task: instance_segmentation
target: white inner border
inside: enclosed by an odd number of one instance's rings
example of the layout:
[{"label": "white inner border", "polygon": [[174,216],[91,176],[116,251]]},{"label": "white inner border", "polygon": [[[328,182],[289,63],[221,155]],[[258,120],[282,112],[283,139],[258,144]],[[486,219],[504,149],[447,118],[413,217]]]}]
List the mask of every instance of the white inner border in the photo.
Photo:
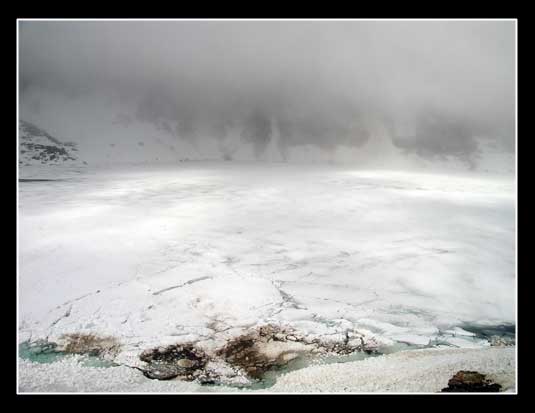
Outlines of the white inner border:
[{"label": "white inner border", "polygon": [[[274,392],[250,393],[228,392],[160,392],[156,393],[136,392],[81,392],[77,393],[67,392],[19,392],[19,344],[18,340],[19,316],[19,233],[18,229],[19,193],[19,102],[19,89],[20,85],[19,78],[19,22],[24,21],[148,21],[230,21],[238,22],[263,21],[269,22],[276,21],[328,21],[332,22],[351,21],[410,21],[414,22],[437,21],[515,21],[515,184],[514,182],[516,194],[515,199],[515,293],[516,301],[515,324],[515,392],[498,394],[503,395],[513,395],[518,394],[518,288],[518,217],[517,209],[518,185],[518,89],[518,19],[417,19],[317,19],[279,18],[275,19],[257,18],[240,19],[236,18],[177,18],[173,19],[162,18],[158,19],[136,18],[125,19],[117,18],[83,18],[79,19],[73,18],[17,18],[17,52],[16,61],[17,71],[16,76],[17,82],[16,107],[17,119],[16,131],[17,141],[16,166],[17,188],[16,200],[17,208],[17,227],[16,242],[17,256],[16,260],[17,310],[17,331],[16,335],[17,357],[17,375],[16,394],[67,394],[72,395],[95,394],[139,394],[143,395],[158,394],[221,394],[244,395],[267,394],[332,394],[336,395],[349,394],[393,395],[398,394],[406,395],[421,394],[431,394],[425,392],[421,393],[415,392],[405,393],[401,392],[360,392],[356,393],[350,392],[341,393],[337,392],[310,392],[305,393],[293,392],[286,393]],[[495,396],[495,393],[456,393],[457,395],[486,394]],[[449,393],[436,393],[443,395],[456,395]]]}]

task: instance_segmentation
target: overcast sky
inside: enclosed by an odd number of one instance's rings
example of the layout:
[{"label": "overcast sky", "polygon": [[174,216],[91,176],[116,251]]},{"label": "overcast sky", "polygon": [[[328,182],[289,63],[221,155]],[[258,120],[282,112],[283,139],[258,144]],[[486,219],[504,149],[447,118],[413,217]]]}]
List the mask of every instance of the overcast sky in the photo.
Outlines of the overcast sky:
[{"label": "overcast sky", "polygon": [[[448,150],[439,142],[455,141],[454,150],[472,151],[473,135],[488,135],[510,145],[514,140],[515,64],[515,23],[511,21],[103,21],[99,22],[21,21],[19,36],[21,103],[29,93],[60,93],[67,99],[76,99],[90,93],[110,94],[138,103],[137,117],[148,121],[162,119],[186,124],[185,119],[195,119],[197,123],[240,120],[246,126],[249,119],[260,130],[261,118],[275,118],[305,139],[318,143],[335,144],[341,135],[357,144],[373,135],[372,123],[387,127],[396,144],[407,147],[421,147],[433,151]],[[448,131],[456,131],[453,138]]]}]

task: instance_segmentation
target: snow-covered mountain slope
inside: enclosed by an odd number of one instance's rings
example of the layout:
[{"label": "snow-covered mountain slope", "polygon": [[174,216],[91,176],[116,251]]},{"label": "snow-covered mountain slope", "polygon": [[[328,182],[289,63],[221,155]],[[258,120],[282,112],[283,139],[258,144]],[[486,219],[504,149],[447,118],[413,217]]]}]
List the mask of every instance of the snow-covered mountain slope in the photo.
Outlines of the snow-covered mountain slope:
[{"label": "snow-covered mountain slope", "polygon": [[[198,125],[189,138],[182,136],[178,122],[163,118],[139,116],[138,102],[116,98],[112,99],[96,94],[66,101],[64,96],[48,94],[45,100],[40,94],[25,97],[21,105],[22,118],[55,137],[66,137],[76,144],[76,157],[91,166],[108,166],[113,165],[179,163],[186,160],[223,160],[300,163],[340,163],[363,169],[378,169],[427,171],[488,173],[513,175],[514,171],[514,154],[493,145],[492,140],[477,138],[478,151],[473,154],[471,162],[451,156],[423,157],[395,145],[392,138],[381,124],[372,124],[370,138],[362,146],[338,146],[328,149],[309,144],[306,135],[286,146],[279,130],[279,123],[274,116],[271,120],[271,136],[262,154],[255,153],[254,145],[242,138],[243,125],[236,118],[226,127],[224,136],[218,135],[211,127]],[[330,141],[327,135],[325,141]]]},{"label": "snow-covered mountain slope", "polygon": [[19,125],[19,165],[25,166],[36,165],[74,165],[79,161],[78,156],[78,149],[76,143],[72,142],[63,142],[36,126],[21,119]]},{"label": "snow-covered mountain slope", "polygon": [[139,120],[136,116],[136,105],[129,104],[117,99],[107,99],[100,95],[89,95],[81,99],[66,100],[64,96],[47,94],[45,99],[38,93],[35,97],[27,97],[22,101],[20,110],[21,118],[46,131],[54,137],[66,137],[76,144],[78,157],[90,166],[105,166],[117,164],[176,162],[186,159],[199,159],[199,154],[195,147],[183,140],[178,139],[172,130],[162,123],[155,124]]},{"label": "snow-covered mountain slope", "polygon": [[24,121],[20,122],[20,165],[25,167],[44,165],[79,165],[106,166],[116,165],[176,163],[191,160],[221,160],[302,163],[334,163],[351,165],[361,169],[404,170],[446,172],[469,172],[479,174],[513,175],[515,168],[515,158],[513,153],[503,150],[487,139],[478,138],[477,143],[478,150],[471,156],[470,161],[452,156],[423,157],[397,147],[387,135],[379,133],[360,147],[339,146],[328,151],[313,145],[288,146],[281,150],[279,133],[275,128],[272,137],[264,152],[257,159],[252,145],[241,140],[239,127],[230,128],[226,138],[218,140],[208,134],[197,137],[194,143],[178,137],[167,123],[154,124],[139,121],[129,116],[122,114],[111,119],[109,125],[87,125],[86,129],[70,129],[73,142],[63,143],[39,127]]}]

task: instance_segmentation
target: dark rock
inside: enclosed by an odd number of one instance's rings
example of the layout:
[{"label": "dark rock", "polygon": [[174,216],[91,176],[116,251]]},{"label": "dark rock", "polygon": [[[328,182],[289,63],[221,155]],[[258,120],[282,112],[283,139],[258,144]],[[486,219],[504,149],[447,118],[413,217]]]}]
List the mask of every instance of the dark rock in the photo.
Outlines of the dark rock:
[{"label": "dark rock", "polygon": [[[207,366],[208,362],[216,360],[223,361],[228,364],[237,375],[245,375],[250,379],[257,380],[262,379],[267,371],[275,370],[287,365],[300,357],[306,357],[307,352],[317,353],[332,352],[339,354],[348,354],[365,349],[364,346],[348,339],[342,343],[323,342],[316,338],[309,340],[291,328],[272,325],[264,325],[242,335],[229,340],[225,345],[216,351],[213,358],[208,356],[193,343],[154,348],[145,351],[138,357],[147,364],[141,369],[148,378],[166,380],[178,377],[185,380],[197,380],[204,384],[220,381],[219,373]],[[300,348],[294,343],[302,343],[306,347]],[[374,351],[367,349],[370,353]],[[279,344],[274,346],[275,342]]]},{"label": "dark rock", "polygon": [[143,374],[147,377],[151,379],[163,380],[167,380],[172,379],[176,377],[180,374],[180,369],[176,366],[168,363],[154,362],[149,364],[147,368],[143,370]]},{"label": "dark rock", "polygon": [[181,345],[175,345],[147,350],[140,355],[140,359],[147,363],[147,367],[143,369],[144,375],[152,379],[165,380],[171,379],[180,376],[186,380],[193,380],[204,368],[208,360],[208,358],[204,352],[190,343]]},{"label": "dark rock", "polygon": [[445,392],[499,392],[501,388],[501,385],[488,380],[485,375],[474,371],[458,371],[448,382],[448,386],[440,391]]},{"label": "dark rock", "polygon": [[266,328],[257,332],[237,337],[231,340],[222,348],[216,354],[221,357],[228,363],[245,371],[249,377],[256,379],[260,379],[266,371],[278,364],[276,360],[271,360],[259,351],[257,346],[257,342],[262,341],[267,341],[268,332]]},{"label": "dark rock", "polygon": [[219,349],[216,354],[224,359],[227,363],[244,371],[251,379],[261,379],[267,371],[278,368],[287,364],[291,360],[296,358],[297,356],[288,357],[288,352],[282,352],[275,357],[266,355],[262,350],[264,344],[274,341],[282,342],[291,341],[301,341],[295,334],[291,337],[295,340],[290,340],[287,338],[290,332],[285,328],[272,325],[265,325],[247,334],[235,338],[229,341],[223,348]]}]

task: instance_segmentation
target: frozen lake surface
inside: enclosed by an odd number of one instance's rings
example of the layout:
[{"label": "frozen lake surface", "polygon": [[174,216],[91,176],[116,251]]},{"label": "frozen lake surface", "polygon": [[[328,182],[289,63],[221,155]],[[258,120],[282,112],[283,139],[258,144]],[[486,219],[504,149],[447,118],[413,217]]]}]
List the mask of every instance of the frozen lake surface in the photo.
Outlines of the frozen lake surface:
[{"label": "frozen lake surface", "polygon": [[439,343],[456,347],[486,347],[489,343],[474,336],[466,326],[515,324],[515,184],[513,176],[467,173],[440,174],[351,169],[347,166],[233,162],[191,162],[178,165],[76,170],[38,169],[21,171],[19,187],[19,341],[42,339],[55,340],[64,334],[89,333],[115,337],[122,345],[116,361],[134,365],[141,350],[179,342],[196,342],[208,351],[221,346],[228,339],[266,323],[289,326],[304,335],[341,340],[354,330],[386,347],[402,343],[423,346]]}]

